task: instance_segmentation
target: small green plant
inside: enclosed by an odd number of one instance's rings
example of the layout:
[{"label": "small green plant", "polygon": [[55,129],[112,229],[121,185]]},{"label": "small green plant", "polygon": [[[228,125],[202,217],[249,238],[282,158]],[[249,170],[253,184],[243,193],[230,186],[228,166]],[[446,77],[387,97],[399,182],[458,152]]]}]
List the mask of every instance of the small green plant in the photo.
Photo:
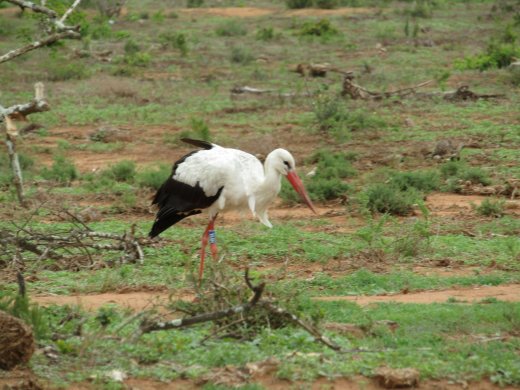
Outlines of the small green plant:
[{"label": "small green plant", "polygon": [[258,40],[265,41],[269,41],[274,39],[275,37],[275,33],[273,28],[271,27],[264,27],[262,28],[256,32],[256,39]]},{"label": "small green plant", "polygon": [[224,37],[230,37],[243,36],[247,34],[247,30],[245,26],[240,22],[234,19],[228,19],[217,27],[215,31],[217,36]]},{"label": "small green plant", "polygon": [[186,56],[188,52],[188,44],[186,34],[179,32],[166,32],[159,35],[159,41],[164,48],[170,47],[174,49],[178,49],[181,52],[182,56]]},{"label": "small green plant", "polygon": [[339,141],[343,141],[349,138],[351,131],[385,128],[387,126],[385,121],[379,117],[364,110],[360,109],[351,111],[346,107],[345,102],[337,97],[325,95],[321,95],[314,101],[314,113],[319,126],[320,130],[330,133]]},{"label": "small green plant", "polygon": [[446,180],[446,190],[453,192],[459,192],[462,183],[469,182],[472,184],[481,184],[485,186],[489,185],[492,183],[488,173],[481,168],[468,166],[464,161],[450,161],[440,166],[441,176]]},{"label": "small green plant", "polygon": [[124,50],[127,55],[133,55],[141,51],[141,47],[135,40],[131,39],[128,39],[124,46]]},{"label": "small green plant", "polygon": [[0,309],[13,316],[19,318],[27,324],[30,325],[37,340],[47,337],[49,331],[48,322],[48,318],[46,318],[44,311],[37,305],[30,302],[29,297],[25,294],[15,294],[4,292],[0,292]]},{"label": "small green plant", "polygon": [[84,79],[90,77],[91,73],[88,68],[83,62],[66,60],[62,62],[60,61],[54,61],[46,67],[47,71],[47,79],[50,81],[60,81],[75,80]]},{"label": "small green plant", "polygon": [[286,7],[290,9],[296,9],[309,8],[313,6],[313,0],[285,0]]},{"label": "small green plant", "polygon": [[405,191],[411,188],[427,193],[439,189],[440,185],[440,178],[437,172],[429,170],[431,171],[402,172],[397,172],[392,174],[389,181],[390,184],[395,186],[402,191]]},{"label": "small green plant", "polygon": [[158,190],[171,173],[171,167],[165,164],[161,164],[158,168],[144,170],[138,173],[136,178],[137,182],[140,187],[149,188],[154,190]]},{"label": "small green plant", "polygon": [[402,191],[395,186],[383,183],[379,183],[368,188],[365,195],[366,199],[366,206],[371,212],[387,213],[393,215],[408,215],[412,210],[414,204],[419,200],[420,196],[418,192],[414,189],[410,189],[406,191]]},{"label": "small green plant", "polygon": [[414,18],[431,18],[433,14],[432,5],[432,0],[417,0],[413,2],[413,7],[405,10],[404,13]]},{"label": "small green plant", "polygon": [[300,36],[308,36],[329,37],[340,34],[338,30],[332,25],[328,19],[322,19],[314,23],[310,21],[302,24],[297,34]]},{"label": "small green plant", "polygon": [[340,5],[340,1],[338,0],[314,0],[314,5],[316,8],[325,9],[332,9],[336,8]]},{"label": "small green plant", "polygon": [[130,66],[147,67],[150,63],[152,58],[150,54],[143,52],[139,52],[132,54],[128,54],[123,57],[123,62]]},{"label": "small green plant", "polygon": [[254,58],[249,48],[248,48],[244,46],[233,46],[232,48],[231,46],[230,60],[231,62],[244,65],[248,64],[253,61]]},{"label": "small green plant", "polygon": [[123,160],[116,163],[109,168],[104,174],[112,178],[116,181],[121,182],[132,182],[136,175],[136,169],[135,162],[128,160]]},{"label": "small green plant", "polygon": [[481,215],[491,217],[496,217],[496,218],[504,216],[504,210],[505,200],[495,200],[486,198],[480,205],[475,207],[476,212]]},{"label": "small green plant", "polygon": [[205,141],[209,141],[211,137],[209,127],[205,120],[203,119],[193,117],[190,121],[190,125],[193,135],[194,133],[195,138],[200,139]]},{"label": "small green plant", "polygon": [[164,22],[165,16],[163,11],[161,10],[159,10],[153,14],[152,15],[151,20],[155,22],[156,23],[160,23]]},{"label": "small green plant", "polygon": [[187,0],[186,5],[187,8],[196,8],[201,7],[204,5],[204,1],[206,0]]},{"label": "small green plant", "polygon": [[78,173],[76,168],[73,162],[67,159],[61,155],[55,155],[53,163],[50,169],[46,168],[42,168],[41,174],[44,179],[56,181],[60,183],[67,184],[78,178]]}]

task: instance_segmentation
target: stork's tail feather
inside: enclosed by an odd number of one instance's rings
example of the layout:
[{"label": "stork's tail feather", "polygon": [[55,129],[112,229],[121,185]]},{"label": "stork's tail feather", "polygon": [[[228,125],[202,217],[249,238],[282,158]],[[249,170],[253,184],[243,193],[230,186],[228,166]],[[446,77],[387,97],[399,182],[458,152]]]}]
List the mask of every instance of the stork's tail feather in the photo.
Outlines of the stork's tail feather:
[{"label": "stork's tail feather", "polygon": [[208,149],[206,150],[212,149],[214,145],[212,143],[205,141],[201,140],[197,140],[188,138],[181,138],[181,142],[182,141],[189,144],[203,149]]},{"label": "stork's tail feather", "polygon": [[154,223],[149,233],[149,237],[153,238],[157,236],[164,231],[181,220],[187,217],[196,214],[198,214],[202,211],[198,210],[193,210],[193,211],[181,213],[171,213],[167,215],[157,218]]}]

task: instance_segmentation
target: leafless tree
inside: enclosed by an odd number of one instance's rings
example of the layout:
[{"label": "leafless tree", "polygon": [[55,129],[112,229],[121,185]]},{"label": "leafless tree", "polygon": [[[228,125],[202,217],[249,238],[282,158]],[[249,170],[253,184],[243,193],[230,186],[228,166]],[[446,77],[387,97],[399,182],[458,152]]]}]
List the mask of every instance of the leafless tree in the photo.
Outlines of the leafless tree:
[{"label": "leafless tree", "polygon": [[[78,6],[81,0],[75,0],[65,12],[61,16],[55,11],[45,5],[45,1],[42,1],[40,5],[30,1],[18,0],[5,0],[8,2],[18,6],[23,10],[28,9],[43,16],[41,36],[29,44],[12,50],[0,56],[0,65],[5,62],[12,60],[33,50],[50,45],[62,39],[80,39],[79,25],[70,25],[66,24],[66,20],[70,15]],[[38,82],[35,86],[35,97],[31,102],[4,107],[0,101],[0,126],[4,128],[5,136],[5,141],[14,177],[13,182],[16,188],[18,199],[21,205],[26,206],[23,183],[23,178],[16,148],[16,142],[19,135],[13,120],[15,117],[19,118],[23,118],[33,113],[46,111],[50,109],[49,105],[45,99],[43,84]]]}]

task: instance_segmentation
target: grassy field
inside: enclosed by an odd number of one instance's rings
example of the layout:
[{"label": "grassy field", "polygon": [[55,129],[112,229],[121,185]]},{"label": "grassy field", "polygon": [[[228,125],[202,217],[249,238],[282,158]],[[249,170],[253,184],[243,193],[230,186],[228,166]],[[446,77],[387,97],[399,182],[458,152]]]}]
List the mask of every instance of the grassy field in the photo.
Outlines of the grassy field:
[{"label": "grassy field", "polygon": [[[297,1],[214,1],[160,2],[128,0],[120,16],[111,21],[101,16],[91,0],[81,7],[72,20],[82,25],[82,39],[41,49],[0,65],[0,104],[5,107],[32,99],[35,81],[43,81],[51,110],[28,117],[37,127],[18,140],[29,208],[18,206],[6,152],[0,156],[0,309],[16,314],[33,327],[38,349],[28,364],[12,372],[0,371],[0,385],[12,386],[21,380],[35,380],[45,388],[110,389],[225,388],[376,388],[378,368],[416,368],[422,388],[483,389],[520,386],[520,72],[507,64],[520,56],[520,8],[516,0],[448,1],[315,1],[316,8],[289,9]],[[247,216],[225,215],[217,219],[221,263],[210,262],[201,288],[195,281],[205,216],[189,217],[153,241],[146,238],[154,219],[153,193],[168,176],[173,162],[192,149],[179,139],[188,136],[247,151],[262,158],[278,146],[290,150],[318,212],[314,216],[285,184],[270,213],[274,227],[270,230]],[[317,342],[314,336],[284,318],[258,316],[224,326],[209,324],[137,335],[143,318],[179,318],[218,301],[217,290],[231,306],[251,298],[241,276],[248,265],[255,283],[266,282],[265,296],[316,327],[344,350],[339,353]],[[93,231],[119,235],[132,232],[143,248],[144,263],[122,262],[120,251],[85,247],[36,253],[16,250],[5,234],[23,237],[66,236],[87,227]],[[0,2],[0,55],[35,38],[38,27],[32,15]],[[341,95],[344,72],[353,72],[355,83],[369,91],[384,93],[430,83],[408,96],[391,95],[381,99],[353,99]],[[449,101],[441,95],[466,85],[476,94],[499,94],[497,98]],[[329,70],[324,78],[296,73],[297,65],[322,64]],[[247,86],[272,91],[265,95],[232,94],[233,88]],[[18,297],[17,271],[24,274],[29,298]]]}]

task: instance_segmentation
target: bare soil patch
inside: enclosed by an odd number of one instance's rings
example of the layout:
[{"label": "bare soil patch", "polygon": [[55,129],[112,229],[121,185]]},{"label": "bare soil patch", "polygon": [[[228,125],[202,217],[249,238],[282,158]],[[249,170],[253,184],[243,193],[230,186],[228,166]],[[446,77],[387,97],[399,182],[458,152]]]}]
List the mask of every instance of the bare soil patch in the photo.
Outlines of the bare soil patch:
[{"label": "bare soil patch", "polygon": [[[109,304],[115,304],[134,311],[143,310],[155,306],[167,304],[169,298],[169,294],[162,292],[158,292],[140,291],[142,292],[118,293],[106,293],[90,295],[58,296],[35,296],[31,297],[32,301],[45,306],[54,304],[59,305],[77,305],[86,310],[94,311],[103,306]],[[185,295],[181,295],[173,298],[184,298],[188,299],[189,297]]]},{"label": "bare soil patch", "polygon": [[337,301],[342,300],[355,302],[361,305],[366,305],[374,303],[385,303],[389,302],[404,303],[416,303],[423,304],[447,302],[450,298],[458,301],[471,303],[480,301],[484,299],[495,298],[501,301],[516,302],[520,301],[520,284],[512,284],[510,285],[474,287],[469,289],[450,289],[438,291],[427,291],[414,293],[374,296],[339,296],[319,297],[314,299],[322,301]]},{"label": "bare soil patch", "polygon": [[[447,193],[433,193],[427,196],[426,203],[427,206],[433,215],[442,216],[451,216],[461,214],[466,214],[473,209],[473,207],[481,204],[485,199],[489,199],[489,197],[480,195],[463,195]],[[520,210],[520,200],[507,200],[505,207],[510,211],[515,212]]]}]

